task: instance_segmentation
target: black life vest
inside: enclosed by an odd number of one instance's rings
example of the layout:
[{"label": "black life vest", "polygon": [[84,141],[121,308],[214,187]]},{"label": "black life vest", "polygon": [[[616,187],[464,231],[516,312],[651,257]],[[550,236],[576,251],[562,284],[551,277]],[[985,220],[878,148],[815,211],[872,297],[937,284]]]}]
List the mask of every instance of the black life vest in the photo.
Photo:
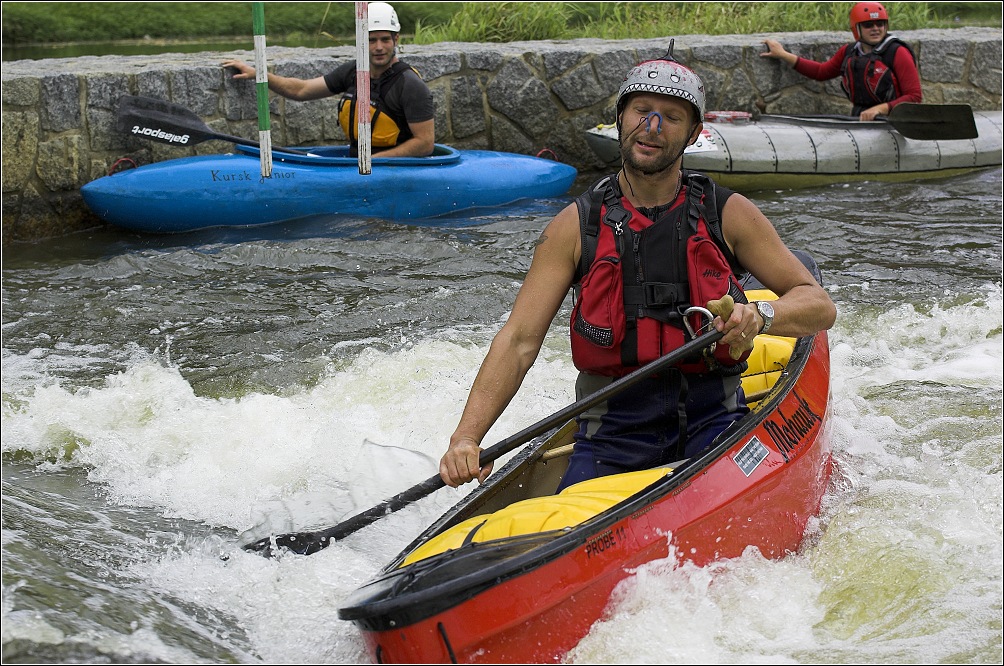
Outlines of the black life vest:
[{"label": "black life vest", "polygon": [[899,84],[893,68],[896,53],[900,47],[906,47],[916,63],[916,56],[908,44],[893,36],[888,36],[882,43],[866,54],[861,51],[860,42],[849,44],[845,51],[845,58],[841,65],[842,79],[841,86],[854,106],[852,114],[857,115],[866,109],[881,103],[890,101],[899,96]]},{"label": "black life vest", "polygon": [[[690,314],[686,323],[684,313],[692,304],[704,308],[708,301],[730,294],[737,304],[748,302],[737,275],[746,274],[727,247],[721,229],[721,209],[730,192],[721,197],[713,181],[703,174],[684,170],[682,179],[685,202],[674,202],[669,211],[653,221],[634,208],[620,192],[615,175],[601,178],[577,198],[582,250],[575,277],[573,309],[571,319],[571,346],[574,365],[581,371],[608,376],[622,376],[686,343],[709,322],[699,314]],[[745,371],[747,353],[737,360],[730,358],[728,346],[720,344],[710,353],[684,361],[678,368],[686,372],[732,375]]]}]

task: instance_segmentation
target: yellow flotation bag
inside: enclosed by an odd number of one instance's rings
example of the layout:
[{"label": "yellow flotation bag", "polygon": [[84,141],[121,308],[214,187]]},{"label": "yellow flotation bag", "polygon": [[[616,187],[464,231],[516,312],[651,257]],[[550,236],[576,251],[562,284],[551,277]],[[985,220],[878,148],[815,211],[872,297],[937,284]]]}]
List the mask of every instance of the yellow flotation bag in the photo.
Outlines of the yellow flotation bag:
[{"label": "yellow flotation bag", "polygon": [[605,511],[671,473],[672,468],[661,467],[594,478],[570,486],[558,494],[522,500],[488,515],[479,515],[462,522],[428,541],[410,553],[401,566],[405,566],[434,555],[458,548],[469,542],[485,542],[515,536],[549,531],[577,525]]},{"label": "yellow flotation bag", "polygon": [[[743,389],[751,406],[770,389],[774,386],[788,362],[797,339],[766,334],[757,336],[754,340],[754,347],[747,361],[748,367],[742,376]],[[747,290],[746,295],[750,301],[773,300],[777,297],[772,291],[765,290]]]}]

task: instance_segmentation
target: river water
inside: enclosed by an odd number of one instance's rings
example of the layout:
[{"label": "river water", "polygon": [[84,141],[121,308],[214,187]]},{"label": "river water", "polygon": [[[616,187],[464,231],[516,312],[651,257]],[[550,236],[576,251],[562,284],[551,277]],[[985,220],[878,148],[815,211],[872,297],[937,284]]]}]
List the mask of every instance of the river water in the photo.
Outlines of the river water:
[{"label": "river water", "polygon": [[[568,198],[416,224],[338,217],[250,230],[220,230],[173,236],[142,236],[110,229],[78,234],[6,252],[2,270],[3,662],[116,663],[354,663],[367,660],[358,631],[335,615],[341,602],[467,490],[443,489],[309,557],[264,558],[239,548],[255,530],[327,527],[433,475],[481,360],[511,305],[539,232]],[[704,568],[653,562],[620,586],[604,618],[566,659],[571,663],[1001,663],[1002,653],[1002,173],[998,169],[919,184],[864,183],[751,194],[790,245],[813,252],[840,314],[830,334],[836,475],[801,552],[773,562],[754,552]],[[485,442],[499,441],[574,401],[565,305],[527,381]]]}]

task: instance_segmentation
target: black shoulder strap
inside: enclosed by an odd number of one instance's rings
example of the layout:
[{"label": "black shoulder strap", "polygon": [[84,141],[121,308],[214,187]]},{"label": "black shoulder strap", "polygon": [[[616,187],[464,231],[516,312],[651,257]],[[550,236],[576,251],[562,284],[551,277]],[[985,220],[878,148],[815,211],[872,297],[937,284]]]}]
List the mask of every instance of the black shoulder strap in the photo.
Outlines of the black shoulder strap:
[{"label": "black shoulder strap", "polygon": [[870,58],[880,58],[884,64],[891,68],[895,59],[895,55],[899,47],[905,47],[912,57],[915,64],[919,64],[916,55],[908,43],[899,38],[889,34],[884,41],[869,54]]},{"label": "black shoulder strap", "polygon": [[896,37],[890,37],[887,42],[882,48],[882,59],[885,64],[891,68],[895,59],[895,54],[899,47],[905,47],[913,59],[914,63],[918,64],[916,55],[910,46],[902,40]]},{"label": "black shoulder strap", "polygon": [[394,65],[404,65],[404,69],[409,69],[415,73],[419,78],[424,80],[419,71],[412,65],[403,61],[399,61]]},{"label": "black shoulder strap", "polygon": [[849,60],[855,57],[856,49],[858,42],[854,42],[847,45],[844,51],[844,56],[843,60],[841,64],[840,70],[843,74]]},{"label": "black shoulder strap", "polygon": [[421,75],[413,67],[402,61],[399,61],[391,65],[391,67],[381,75],[377,81],[378,96],[382,98],[384,91],[389,88],[400,75],[406,71],[411,70],[421,79]]},{"label": "black shoulder strap", "polygon": [[585,276],[595,257],[600,225],[600,212],[612,175],[607,175],[595,182],[575,199],[579,217],[581,245],[580,259],[576,272],[574,282],[578,283]]},{"label": "black shoulder strap", "polygon": [[[684,170],[688,191],[688,217],[692,233],[697,230],[697,222],[699,216],[703,217],[714,241],[720,246],[726,246],[721,228],[721,213],[725,200],[720,198],[718,190],[714,181],[703,173]],[[714,206],[708,207],[707,202],[714,200]],[[732,192],[728,192],[725,197],[726,200]],[[708,196],[703,195],[707,192]]]},{"label": "black shoulder strap", "polygon": [[383,81],[389,82],[390,81],[409,69],[421,78],[421,76],[415,68],[400,60],[392,65],[380,78]]}]

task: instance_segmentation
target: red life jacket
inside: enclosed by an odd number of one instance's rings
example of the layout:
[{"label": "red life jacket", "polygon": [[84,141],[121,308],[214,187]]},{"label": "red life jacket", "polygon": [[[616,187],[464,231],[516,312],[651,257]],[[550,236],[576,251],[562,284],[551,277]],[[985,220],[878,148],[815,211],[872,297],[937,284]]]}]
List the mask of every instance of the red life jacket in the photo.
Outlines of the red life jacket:
[{"label": "red life jacket", "polygon": [[868,54],[861,53],[857,42],[847,47],[844,60],[841,65],[842,77],[841,85],[854,107],[851,115],[857,115],[863,110],[884,102],[890,101],[901,95],[900,86],[893,68],[896,53],[900,46],[907,48],[916,63],[916,57],[909,45],[895,37],[889,36]]},{"label": "red life jacket", "polygon": [[[582,252],[576,278],[571,325],[571,346],[574,365],[581,371],[608,376],[622,376],[694,339],[684,321],[684,312],[692,305],[706,308],[708,301],[730,294],[737,304],[749,302],[736,275],[745,273],[732,256],[721,233],[720,211],[730,191],[720,201],[714,182],[702,173],[683,171],[681,193],[666,214],[653,221],[634,208],[621,194],[615,177],[609,176],[596,182],[575,200],[579,211]],[[730,358],[728,346],[719,344],[699,357],[688,359],[679,365],[684,372],[738,374],[745,370],[748,352],[737,360]],[[697,336],[710,322],[699,314],[689,315],[690,327]]]}]

